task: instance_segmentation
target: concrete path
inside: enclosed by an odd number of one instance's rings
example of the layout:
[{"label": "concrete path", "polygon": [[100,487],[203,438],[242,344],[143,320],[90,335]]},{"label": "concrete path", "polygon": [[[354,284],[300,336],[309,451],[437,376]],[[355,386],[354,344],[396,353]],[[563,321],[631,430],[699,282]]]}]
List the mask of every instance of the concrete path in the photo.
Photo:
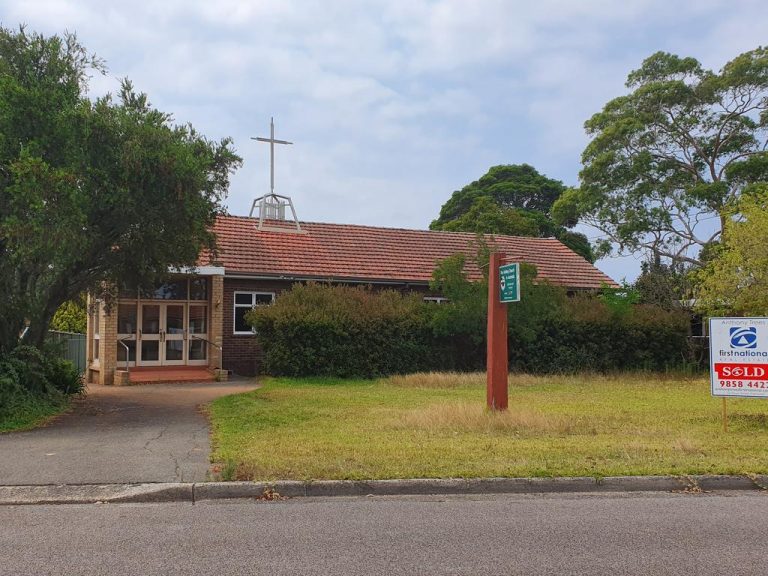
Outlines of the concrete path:
[{"label": "concrete path", "polygon": [[159,482],[198,482],[206,480],[210,448],[207,422],[198,407],[220,396],[248,391],[256,387],[252,381],[241,382],[194,384],[164,384],[123,387],[90,386],[86,399],[77,402],[73,411],[59,418],[48,426],[27,432],[0,434],[0,485],[85,484]]}]

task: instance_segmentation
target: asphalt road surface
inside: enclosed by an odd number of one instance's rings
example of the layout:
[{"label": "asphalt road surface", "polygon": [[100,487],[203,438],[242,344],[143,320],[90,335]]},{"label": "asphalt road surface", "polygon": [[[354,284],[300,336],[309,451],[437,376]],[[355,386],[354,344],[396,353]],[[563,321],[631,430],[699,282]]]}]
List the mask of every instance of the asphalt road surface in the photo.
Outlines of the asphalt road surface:
[{"label": "asphalt road surface", "polygon": [[752,492],[694,495],[660,493],[459,497],[402,497],[301,499],[278,501],[213,501],[195,504],[76,505],[0,507],[0,574],[7,575],[240,575],[400,575],[601,574],[759,575],[768,573],[768,495]]}]

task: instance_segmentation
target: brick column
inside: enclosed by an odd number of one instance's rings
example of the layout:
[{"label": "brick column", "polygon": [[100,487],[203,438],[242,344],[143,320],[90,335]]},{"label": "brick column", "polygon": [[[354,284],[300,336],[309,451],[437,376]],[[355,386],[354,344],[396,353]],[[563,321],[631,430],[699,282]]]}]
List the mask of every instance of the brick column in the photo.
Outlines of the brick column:
[{"label": "brick column", "polygon": [[114,384],[114,375],[117,364],[117,317],[118,311],[116,301],[108,313],[101,303],[100,352],[101,378],[101,384],[110,385]]},{"label": "brick column", "polygon": [[[209,339],[217,345],[222,347],[223,339],[223,322],[224,300],[223,275],[211,276],[211,323],[209,331]],[[209,368],[212,370],[218,369],[221,365],[221,349],[216,347],[211,346],[209,352]]]}]

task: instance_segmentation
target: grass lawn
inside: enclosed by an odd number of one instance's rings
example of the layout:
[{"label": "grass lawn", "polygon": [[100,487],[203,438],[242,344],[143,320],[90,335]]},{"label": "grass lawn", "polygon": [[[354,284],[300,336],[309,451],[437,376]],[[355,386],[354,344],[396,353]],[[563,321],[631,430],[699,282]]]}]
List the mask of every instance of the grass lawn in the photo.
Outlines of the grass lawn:
[{"label": "grass lawn", "polygon": [[0,412],[0,433],[32,429],[44,423],[51,418],[67,410],[71,404],[67,399],[33,398],[20,399],[13,407],[4,407]]},{"label": "grass lawn", "polygon": [[365,381],[318,379],[269,379],[256,391],[217,399],[210,407],[214,443],[213,462],[222,463],[227,479],[373,479],[419,477],[596,476],[648,474],[743,474],[768,472],[768,403],[759,399],[728,399],[730,432],[722,432],[721,400],[710,397],[708,379],[650,375],[510,377],[510,409],[505,413],[485,412],[485,374],[463,375],[432,374]]}]

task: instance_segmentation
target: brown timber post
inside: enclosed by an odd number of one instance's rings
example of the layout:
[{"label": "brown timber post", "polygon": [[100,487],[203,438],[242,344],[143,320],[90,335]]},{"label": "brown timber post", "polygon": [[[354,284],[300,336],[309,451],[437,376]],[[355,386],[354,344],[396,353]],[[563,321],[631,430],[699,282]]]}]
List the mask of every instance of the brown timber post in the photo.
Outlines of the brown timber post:
[{"label": "brown timber post", "polygon": [[487,407],[492,410],[506,410],[508,406],[508,354],[507,305],[501,302],[499,270],[503,257],[502,253],[494,252],[490,256],[488,282],[487,362]]}]

